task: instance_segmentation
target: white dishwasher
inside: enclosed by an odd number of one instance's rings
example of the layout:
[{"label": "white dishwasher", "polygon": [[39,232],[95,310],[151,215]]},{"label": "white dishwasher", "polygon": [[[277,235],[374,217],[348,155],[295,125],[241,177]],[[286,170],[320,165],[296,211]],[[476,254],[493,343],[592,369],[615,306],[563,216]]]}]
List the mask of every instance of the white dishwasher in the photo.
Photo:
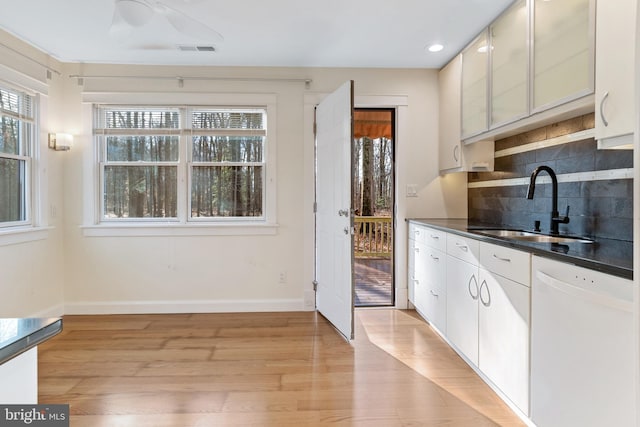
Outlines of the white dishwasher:
[{"label": "white dishwasher", "polygon": [[635,425],[634,389],[633,330],[632,304],[633,298],[633,282],[628,280],[572,265],[534,256],[532,261],[531,354],[531,418],[538,427],[605,426],[625,427]]}]

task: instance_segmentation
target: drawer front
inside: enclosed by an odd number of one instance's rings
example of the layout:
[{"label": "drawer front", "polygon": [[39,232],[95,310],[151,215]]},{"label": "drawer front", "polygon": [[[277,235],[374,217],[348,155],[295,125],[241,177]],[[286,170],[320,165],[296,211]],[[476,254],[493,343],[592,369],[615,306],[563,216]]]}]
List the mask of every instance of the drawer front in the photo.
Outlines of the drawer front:
[{"label": "drawer front", "polygon": [[416,269],[420,277],[415,283],[415,306],[419,313],[434,326],[439,329],[444,334],[446,330],[446,253],[423,245],[419,258],[416,258]]},{"label": "drawer front", "polygon": [[531,256],[529,253],[505,247],[484,242],[480,242],[480,265],[487,270],[524,285],[530,286],[530,276]]},{"label": "drawer front", "polygon": [[411,240],[420,242],[424,242],[424,236],[426,232],[426,231],[425,227],[414,223],[410,222],[408,226],[408,239]]},{"label": "drawer front", "polygon": [[424,243],[428,246],[434,249],[444,252],[446,251],[447,233],[443,231],[431,228],[424,228],[423,235]]},{"label": "drawer front", "polygon": [[452,256],[470,263],[477,266],[479,261],[479,241],[454,234],[447,233],[446,253]]},{"label": "drawer front", "polygon": [[428,286],[425,298],[426,299],[424,307],[425,311],[424,315],[431,325],[438,329],[442,334],[446,334],[446,286],[437,287],[435,286]]},{"label": "drawer front", "polygon": [[411,303],[415,304],[415,284],[416,270],[415,272],[416,264],[415,262],[416,258],[417,250],[416,250],[419,243],[412,239],[408,239],[408,252],[407,256],[408,260],[407,272],[408,288],[408,298]]},{"label": "drawer front", "polygon": [[425,276],[424,278],[427,284],[434,287],[444,287],[446,279],[446,255],[444,252],[431,248],[426,247],[424,255],[425,271]]}]

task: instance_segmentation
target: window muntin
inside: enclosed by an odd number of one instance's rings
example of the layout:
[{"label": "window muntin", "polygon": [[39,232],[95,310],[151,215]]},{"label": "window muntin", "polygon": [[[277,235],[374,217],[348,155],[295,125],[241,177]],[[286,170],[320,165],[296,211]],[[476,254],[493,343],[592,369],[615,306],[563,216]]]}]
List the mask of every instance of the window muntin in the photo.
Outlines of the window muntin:
[{"label": "window muntin", "polygon": [[31,223],[30,203],[32,191],[31,183],[32,157],[32,152],[34,141],[34,98],[30,95],[10,89],[0,87],[0,227],[27,225]]},{"label": "window muntin", "polygon": [[265,182],[266,108],[191,108],[97,107],[97,126],[94,132],[100,147],[101,209],[101,221],[168,221],[194,221],[265,220]]}]

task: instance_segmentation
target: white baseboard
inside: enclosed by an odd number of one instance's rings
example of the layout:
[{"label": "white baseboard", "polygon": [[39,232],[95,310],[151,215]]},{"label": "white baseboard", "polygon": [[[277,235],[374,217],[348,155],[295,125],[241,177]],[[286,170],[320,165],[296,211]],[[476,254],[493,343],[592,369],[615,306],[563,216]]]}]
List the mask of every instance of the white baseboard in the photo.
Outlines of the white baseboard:
[{"label": "white baseboard", "polygon": [[395,303],[395,308],[398,309],[407,309],[409,308],[408,303],[409,303],[408,298],[408,292],[406,288],[396,288]]},{"label": "white baseboard", "polygon": [[241,312],[272,312],[295,311],[305,311],[304,299],[278,299],[276,300],[213,300],[203,301],[199,300],[169,301],[118,301],[96,302],[66,302],[64,306],[64,314],[72,315],[89,314],[157,314],[180,313],[208,313]]}]

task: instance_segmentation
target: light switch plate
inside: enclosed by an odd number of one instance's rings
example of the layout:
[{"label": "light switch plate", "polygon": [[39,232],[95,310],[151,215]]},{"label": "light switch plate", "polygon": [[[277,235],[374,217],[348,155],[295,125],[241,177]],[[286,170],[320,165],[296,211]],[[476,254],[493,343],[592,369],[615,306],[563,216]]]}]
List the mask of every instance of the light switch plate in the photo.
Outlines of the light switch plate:
[{"label": "light switch plate", "polygon": [[406,187],[406,197],[418,197],[417,190],[417,185],[415,184],[407,184]]}]

